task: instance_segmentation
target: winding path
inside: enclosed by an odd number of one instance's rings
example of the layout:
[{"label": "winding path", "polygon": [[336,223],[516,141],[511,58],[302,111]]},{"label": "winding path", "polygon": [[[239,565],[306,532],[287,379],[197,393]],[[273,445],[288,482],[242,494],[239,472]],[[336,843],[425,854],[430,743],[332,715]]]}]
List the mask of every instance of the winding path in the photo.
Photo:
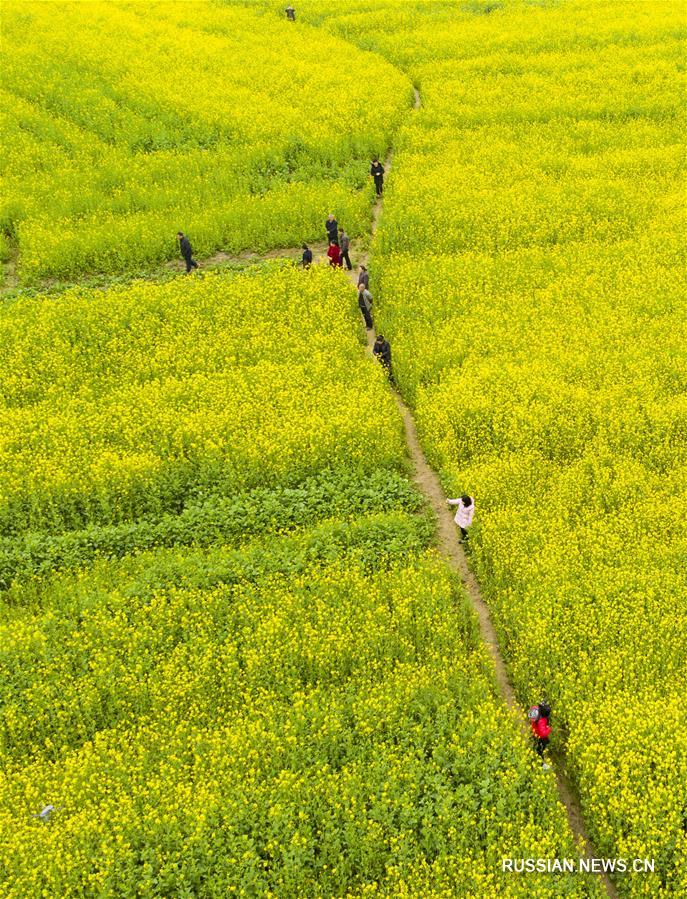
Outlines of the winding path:
[{"label": "winding path", "polygon": [[[438,476],[428,463],[421,448],[412,414],[399,393],[394,389],[394,396],[403,421],[408,451],[412,462],[414,482],[434,511],[437,521],[438,550],[449,566],[458,573],[478,620],[480,636],[493,661],[498,690],[503,700],[519,721],[524,737],[529,741],[530,729],[511,682],[487,605],[481,594],[477,581],[469,566],[449,507]],[[549,753],[555,775],[559,798],[566,811],[568,822],[578,848],[584,857],[600,858],[587,832],[577,790],[566,772],[564,757],[558,752]],[[383,207],[383,197],[376,200],[372,212],[371,239],[375,234]],[[615,899],[617,892],[608,875],[604,872],[599,878],[607,896]],[[376,333],[374,329],[367,331],[367,352],[371,355]],[[394,150],[389,150],[385,162],[385,172],[390,172]],[[421,107],[421,98],[418,90],[414,88],[414,110]],[[357,256],[357,263],[367,265],[369,253],[365,252]],[[355,268],[347,273],[353,284],[358,286]]]}]

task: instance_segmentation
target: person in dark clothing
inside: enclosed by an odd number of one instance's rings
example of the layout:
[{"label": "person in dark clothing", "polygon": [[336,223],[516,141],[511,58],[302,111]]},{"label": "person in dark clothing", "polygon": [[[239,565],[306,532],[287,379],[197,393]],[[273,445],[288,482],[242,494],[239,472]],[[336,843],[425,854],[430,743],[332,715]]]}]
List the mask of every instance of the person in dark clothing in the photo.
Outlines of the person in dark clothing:
[{"label": "person in dark clothing", "polygon": [[339,238],[339,243],[341,251],[341,257],[342,263],[345,262],[348,271],[352,270],[352,266],[349,254],[350,242],[349,238],[343,226],[338,230],[340,231]]},{"label": "person in dark clothing", "polygon": [[390,380],[392,384],[394,383],[392,370],[391,355],[391,348],[389,342],[385,339],[383,335],[378,335],[373,346],[373,353],[375,356],[386,369]]},{"label": "person in dark clothing", "polygon": [[193,258],[193,251],[190,242],[183,232],[180,231],[176,234],[179,241],[181,255],[185,262],[187,275],[193,269],[198,269],[198,263]]},{"label": "person in dark clothing", "polygon": [[361,264],[359,268],[358,288],[364,287],[365,289],[369,289],[369,275],[365,266]]},{"label": "person in dark clothing", "polygon": [[383,183],[385,170],[383,166],[376,156],[371,163],[370,174],[373,177],[377,196],[381,198],[383,190]]},{"label": "person in dark clothing", "polygon": [[313,260],[313,254],[311,250],[307,244],[303,244],[302,265],[304,269],[310,268],[312,264]]},{"label": "person in dark clothing", "polygon": [[372,330],[373,326],[373,322],[371,314],[372,296],[367,288],[361,286],[358,295],[358,304],[364,319],[367,330]]},{"label": "person in dark clothing", "polygon": [[287,20],[295,22],[295,9],[289,4],[285,10]]},{"label": "person in dark clothing", "polygon": [[333,214],[329,214],[325,224],[327,235],[327,239],[329,243],[334,243],[338,245],[339,241],[338,223]]}]

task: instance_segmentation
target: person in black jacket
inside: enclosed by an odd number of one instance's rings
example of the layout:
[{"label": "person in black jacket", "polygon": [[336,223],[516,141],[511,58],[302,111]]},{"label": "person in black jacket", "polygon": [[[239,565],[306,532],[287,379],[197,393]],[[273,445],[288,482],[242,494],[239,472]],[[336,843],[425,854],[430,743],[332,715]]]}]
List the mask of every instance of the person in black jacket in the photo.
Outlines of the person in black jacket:
[{"label": "person in black jacket", "polygon": [[192,258],[193,254],[192,248],[190,242],[183,232],[180,231],[176,234],[179,241],[181,255],[185,262],[187,275],[193,269],[198,269],[198,263]]},{"label": "person in black jacket", "polygon": [[376,156],[371,163],[370,174],[373,177],[377,196],[381,198],[383,189],[383,183],[385,170],[383,166]]},{"label": "person in black jacket", "polygon": [[393,379],[391,357],[391,348],[389,343],[380,333],[376,339],[373,348],[373,353],[375,356],[386,369],[391,382],[393,385]]},{"label": "person in black jacket", "polygon": [[343,225],[340,229],[340,237],[341,259],[346,265],[348,271],[352,271],[352,265],[349,254],[350,242],[349,236],[345,232]]},{"label": "person in black jacket", "polygon": [[285,10],[287,20],[295,22],[295,10],[290,3]]},{"label": "person in black jacket", "polygon": [[307,244],[303,244],[302,265],[304,269],[310,268],[313,261],[313,255],[312,251]]},{"label": "person in black jacket", "polygon": [[369,287],[369,274],[365,265],[360,264],[359,269],[358,287],[360,290],[361,286],[367,290]]},{"label": "person in black jacket", "polygon": [[333,214],[330,213],[325,223],[325,226],[327,234],[327,239],[328,243],[332,243],[339,244],[338,227],[338,223]]}]

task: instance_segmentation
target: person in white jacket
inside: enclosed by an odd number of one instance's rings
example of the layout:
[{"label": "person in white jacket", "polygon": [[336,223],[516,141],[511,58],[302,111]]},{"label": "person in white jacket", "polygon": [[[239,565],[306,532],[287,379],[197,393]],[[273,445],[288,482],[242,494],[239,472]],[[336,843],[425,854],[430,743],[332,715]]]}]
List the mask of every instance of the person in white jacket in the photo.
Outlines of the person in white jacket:
[{"label": "person in white jacket", "polygon": [[461,532],[461,538],[460,542],[463,543],[468,540],[468,529],[472,523],[474,515],[474,499],[467,495],[462,495],[460,498],[447,500],[449,505],[455,505],[458,507],[454,520],[459,527]]}]

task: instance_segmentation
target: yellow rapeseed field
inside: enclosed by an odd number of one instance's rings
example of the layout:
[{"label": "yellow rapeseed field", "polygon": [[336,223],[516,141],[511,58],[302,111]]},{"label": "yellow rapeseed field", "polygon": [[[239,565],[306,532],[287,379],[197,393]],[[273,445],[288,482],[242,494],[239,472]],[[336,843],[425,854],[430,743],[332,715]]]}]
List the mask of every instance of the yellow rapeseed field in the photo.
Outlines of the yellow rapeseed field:
[{"label": "yellow rapeseed field", "polygon": [[361,363],[351,292],[343,275],[323,266],[307,271],[276,265],[270,271],[235,275],[209,274],[155,284],[142,281],[104,291],[70,291],[47,302],[40,296],[0,308],[0,342],[8,348],[0,377],[5,403],[0,413],[0,526],[4,535],[31,530],[64,531],[91,523],[108,524],[179,509],[190,495],[219,490],[224,493],[261,485],[293,484],[326,466],[369,472],[378,467],[398,466],[403,456],[402,430],[380,369]]},{"label": "yellow rapeseed field", "polygon": [[618,878],[619,891],[627,896],[687,895],[687,719],[685,702],[687,677],[687,311],[685,275],[685,12],[683,3],[518,3],[411,4],[361,2],[328,13],[313,3],[311,19],[376,50],[401,67],[421,90],[423,107],[401,128],[373,258],[372,278],[381,284],[378,322],[393,346],[397,381],[413,405],[423,446],[453,496],[465,491],[478,498],[472,562],[487,594],[522,702],[546,689],[560,717],[555,741],[566,750],[597,851],[610,858],[654,858],[657,872]]},{"label": "yellow rapeseed field", "polygon": [[[13,687],[0,719],[3,771],[0,777],[0,821],[8,899],[30,896],[419,896],[596,897],[592,877],[566,875],[552,884],[548,874],[509,877],[500,873],[500,856],[576,855],[552,782],[540,771],[515,722],[495,696],[491,665],[477,638],[475,622],[446,566],[430,552],[413,550],[402,516],[375,520],[359,519],[340,543],[333,539],[340,525],[331,522],[303,534],[244,544],[239,551],[160,551],[54,578],[19,615],[6,609],[0,632],[4,647],[0,676]],[[34,817],[48,802],[55,808],[46,822]],[[29,590],[13,592],[18,603],[32,600]]]},{"label": "yellow rapeseed field", "polygon": [[[130,896],[481,895],[486,888],[517,899],[550,896],[547,874],[513,879],[499,872],[500,857],[549,854],[575,858],[577,852],[554,787],[496,694],[493,671],[456,578],[431,548],[435,531],[405,473],[401,421],[382,368],[362,354],[356,297],[342,272],[275,263],[241,273],[204,273],[104,289],[19,297],[2,307],[2,509],[0,623],[0,835],[4,896]],[[568,875],[555,888],[559,896],[598,896],[593,878]]]},{"label": "yellow rapeseed field", "polygon": [[4,189],[0,218],[5,257],[15,252],[21,282],[32,285],[48,278],[72,279],[84,272],[135,272],[175,256],[177,229],[191,233],[195,249],[204,256],[219,248],[231,252],[293,246],[322,235],[324,216],[334,208],[353,236],[367,230],[369,203],[365,174],[370,153],[384,153],[401,114],[411,101],[410,81],[380,57],[362,53],[350,44],[310,29],[286,30],[282,24],[237,4],[205,3],[188,6],[170,2],[4,3],[1,79]]},{"label": "yellow rapeseed field", "polygon": [[[474,494],[477,512],[468,551],[522,707],[547,695],[553,704],[553,745],[576,783],[588,831],[603,858],[653,860],[655,871],[615,878],[622,897],[687,896],[687,312],[685,276],[684,73],[686,22],[682,3],[597,0],[349,0],[343,5],[297,0],[295,24],[286,21],[283,1],[10,3],[3,5],[1,260],[20,282],[0,308],[0,868],[2,896],[509,897],[598,897],[599,881],[583,874],[503,874],[502,859],[576,859],[579,855],[555,787],[497,694],[493,670],[461,586],[435,552],[436,530],[409,478],[400,417],[383,370],[364,355],[356,297],[342,271],[272,262],[252,270],[108,283],[150,271],[177,254],[176,230],[188,231],[198,255],[296,246],[319,237],[330,210],[359,238],[370,223],[369,156],[394,150],[370,261],[375,321],[392,343],[395,378],[416,419],[424,451],[451,495]],[[95,274],[109,285],[99,289],[53,284]],[[414,84],[423,104],[411,111]]]}]

